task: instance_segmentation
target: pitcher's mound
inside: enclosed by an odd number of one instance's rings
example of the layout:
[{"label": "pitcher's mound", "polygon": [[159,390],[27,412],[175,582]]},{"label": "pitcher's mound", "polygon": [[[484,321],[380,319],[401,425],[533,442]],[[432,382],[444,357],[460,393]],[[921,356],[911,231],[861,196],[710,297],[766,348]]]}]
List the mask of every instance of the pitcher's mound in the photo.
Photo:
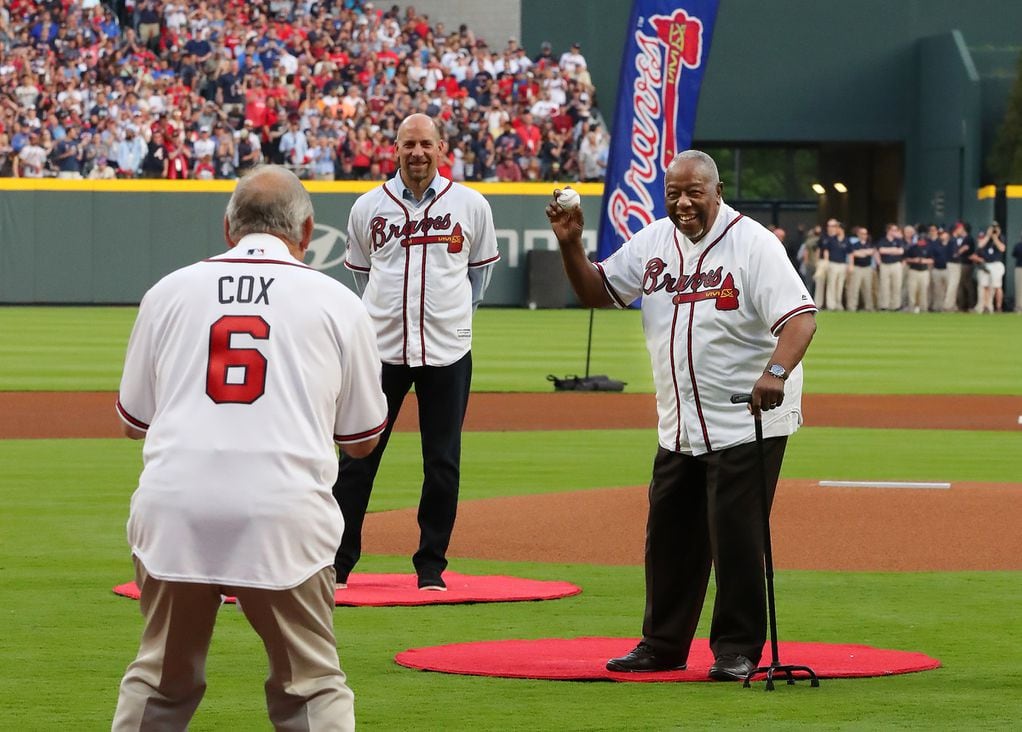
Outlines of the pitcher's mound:
[{"label": "pitcher's mound", "polygon": [[[496,575],[466,575],[446,571],[443,576],[448,591],[425,591],[417,589],[417,577],[413,574],[350,574],[347,588],[335,591],[335,604],[341,606],[399,606],[549,600],[580,594],[581,588],[576,585],[561,581],[548,581]],[[137,600],[141,594],[134,581],[113,587],[113,593]],[[234,598],[226,597],[225,602],[234,602]]]},{"label": "pitcher's mound", "polygon": [[[406,650],[395,657],[397,663],[409,668],[457,674],[550,680],[598,680],[648,682],[708,681],[708,671],[714,660],[706,639],[695,639],[691,649],[686,670],[650,673],[622,673],[605,670],[608,658],[624,655],[636,645],[636,639],[593,637],[567,639],[509,640],[451,644]],[[909,673],[939,668],[940,662],[921,653],[874,648],[870,646],[789,641],[779,643],[779,663],[809,666],[821,678],[867,677]],[[770,648],[767,643],[761,663],[770,663]],[[764,674],[753,680],[763,680]],[[775,676],[775,683],[783,678]]]}]

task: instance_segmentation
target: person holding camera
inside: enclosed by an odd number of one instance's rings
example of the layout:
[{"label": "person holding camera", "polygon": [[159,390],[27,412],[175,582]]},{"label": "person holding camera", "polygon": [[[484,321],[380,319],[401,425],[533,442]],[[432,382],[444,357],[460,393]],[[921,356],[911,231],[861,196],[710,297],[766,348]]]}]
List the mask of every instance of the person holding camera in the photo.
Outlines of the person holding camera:
[{"label": "person holding camera", "polygon": [[1000,311],[1003,303],[1003,279],[1005,272],[1004,256],[1006,251],[1006,246],[1001,237],[1001,230],[998,223],[994,222],[988,229],[979,234],[972,260],[976,265],[979,294],[975,312],[979,313]]}]

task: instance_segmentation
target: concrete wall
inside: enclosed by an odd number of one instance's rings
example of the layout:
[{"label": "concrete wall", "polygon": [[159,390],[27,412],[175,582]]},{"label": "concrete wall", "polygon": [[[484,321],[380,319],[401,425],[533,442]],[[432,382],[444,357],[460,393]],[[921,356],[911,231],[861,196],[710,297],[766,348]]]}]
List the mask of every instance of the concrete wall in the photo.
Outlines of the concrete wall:
[{"label": "concrete wall", "polygon": [[[448,33],[457,31],[460,24],[465,24],[472,29],[478,39],[484,39],[492,49],[503,49],[509,37],[513,36],[519,41],[522,36],[521,24],[522,6],[521,0],[501,0],[501,2],[481,2],[469,0],[416,0],[412,3],[418,12],[429,15],[431,24],[438,20],[443,22]],[[390,3],[377,2],[378,7],[390,8]],[[537,44],[535,50],[529,47],[530,55],[539,51]]]},{"label": "concrete wall", "polygon": [[[43,189],[33,189],[30,181],[0,180],[0,303],[136,303],[151,285],[174,269],[223,251],[222,217],[232,186],[230,182],[178,184],[171,182],[145,182],[133,183],[156,190],[131,190],[133,182],[46,181]],[[490,305],[524,306],[528,301],[527,252],[558,249],[543,211],[552,191],[552,184],[483,184],[476,187],[487,196],[493,211],[501,259],[495,267],[485,302]],[[316,214],[316,233],[305,262],[353,287],[351,275],[343,266],[348,210],[366,184],[309,183]],[[595,252],[602,184],[577,185],[588,225],[583,235],[587,249]],[[568,291],[560,305],[572,303]]]}]

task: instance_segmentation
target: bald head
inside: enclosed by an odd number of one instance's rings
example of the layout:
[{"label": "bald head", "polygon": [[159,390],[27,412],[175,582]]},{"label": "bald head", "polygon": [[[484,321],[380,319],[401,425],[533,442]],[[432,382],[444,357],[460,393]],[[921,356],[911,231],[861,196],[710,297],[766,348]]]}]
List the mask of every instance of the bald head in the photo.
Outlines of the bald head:
[{"label": "bald head", "polygon": [[309,195],[296,175],[283,167],[267,165],[257,167],[239,180],[226,209],[225,228],[229,241],[234,243],[247,234],[260,233],[275,234],[287,240],[289,244],[298,245],[305,239],[306,227],[311,234],[313,208]]},{"label": "bald head", "polygon": [[416,113],[411,115],[402,121],[398,129],[396,138],[398,161],[401,178],[406,186],[410,189],[417,200],[421,200],[425,190],[436,175],[441,158],[446,152],[446,147],[437,124],[428,115]]},{"label": "bald head", "polygon": [[413,133],[417,136],[424,134],[432,134],[437,142],[442,138],[439,128],[435,121],[428,115],[420,113],[415,113],[407,117],[400,123],[397,134],[398,139]]}]

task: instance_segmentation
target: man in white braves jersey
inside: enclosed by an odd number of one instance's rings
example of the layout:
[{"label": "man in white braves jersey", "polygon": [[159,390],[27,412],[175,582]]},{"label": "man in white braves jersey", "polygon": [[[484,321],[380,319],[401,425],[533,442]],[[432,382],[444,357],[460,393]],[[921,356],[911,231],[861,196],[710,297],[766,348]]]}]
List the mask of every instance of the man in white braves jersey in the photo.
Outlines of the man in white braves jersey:
[{"label": "man in white braves jersey", "polygon": [[345,531],[335,562],[338,585],[342,589],[361,552],[361,530],[377,470],[403,400],[414,383],[418,406],[424,477],[418,513],[420,544],[412,559],[420,590],[446,590],[442,574],[447,565],[446,554],[455,520],[459,487],[461,431],[470,389],[472,319],[475,306],[481,301],[493,266],[499,257],[490,206],[478,192],[439,176],[437,164],[447,148],[433,119],[416,113],[403,120],[397,134],[399,174],[359,198],[351,209],[347,229],[348,243],[345,265],[353,272],[376,331],[383,367],[383,387],[388,402],[388,425],[377,448],[365,459],[354,460],[342,455],[334,494],[345,518]]},{"label": "man in white braves jersey", "polygon": [[237,596],[242,611],[266,647],[270,669],[265,689],[269,717],[276,729],[354,729],[353,695],[339,666],[333,623],[335,580],[333,561],[344,523],[330,490],[336,475],[335,441],[347,455],[365,456],[377,443],[386,419],[386,403],[380,386],[379,357],[370,321],[358,298],[340,283],[302,264],[313,230],[313,205],[299,180],[284,168],[264,167],[239,180],[223,221],[229,251],[167,275],[144,296],[129,343],[117,406],[127,436],[145,440],[142,472],[132,500],[128,531],[145,624],[139,652],[122,679],[113,730],[185,729],[205,691],[205,661],[222,594]]},{"label": "man in white braves jersey", "polygon": [[[712,567],[718,587],[709,638],[715,661],[708,674],[715,679],[740,679],[757,666],[766,638],[761,477],[753,423],[748,413],[773,412],[763,420],[766,477],[772,498],[787,438],[801,425],[802,358],[815,331],[815,306],[776,236],[723,203],[717,166],[707,154],[692,150],[678,154],[665,172],[666,216],[644,228],[601,264],[591,264],[580,242],[583,223],[580,209],[562,210],[555,200],[546,208],[571,283],[583,305],[624,307],[641,295],[643,322],[657,393],[659,445],[650,486],[646,549],[646,603],[642,641],[627,655],[609,660],[608,670],[642,672],[685,668]],[[732,393],[752,393],[751,407],[730,403]]]}]

